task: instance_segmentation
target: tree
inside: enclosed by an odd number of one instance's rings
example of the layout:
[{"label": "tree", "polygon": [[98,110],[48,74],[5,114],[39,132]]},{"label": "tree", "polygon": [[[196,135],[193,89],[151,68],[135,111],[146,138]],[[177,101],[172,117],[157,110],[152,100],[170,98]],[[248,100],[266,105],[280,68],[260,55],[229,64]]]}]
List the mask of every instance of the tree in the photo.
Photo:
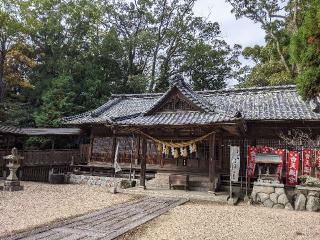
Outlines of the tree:
[{"label": "tree", "polygon": [[[185,71],[188,64],[186,60],[189,54],[189,61],[192,54],[188,49],[195,48],[201,44],[209,46],[217,52],[223,53],[227,48],[229,53],[211,55],[211,60],[213,56],[217,56],[216,62],[220,61],[222,54],[227,62],[232,49],[224,42],[219,40],[220,31],[218,23],[207,22],[203,18],[195,17],[193,12],[194,0],[176,0],[172,1],[162,0],[153,1],[143,0],[131,2],[115,1],[107,8],[111,10],[107,17],[105,23],[106,28],[114,27],[124,48],[128,65],[126,72],[125,80],[123,83],[124,89],[128,83],[138,76],[143,76],[143,80],[147,82],[149,92],[155,91],[160,92],[165,91],[169,85],[169,79],[178,74],[191,75]],[[232,68],[225,68],[221,71],[208,65],[212,75],[214,70],[219,71],[214,74],[219,75],[224,83],[232,72]],[[225,85],[220,83],[220,87]]]},{"label": "tree", "polygon": [[246,87],[251,87],[260,86],[258,87],[266,86],[279,85],[294,84],[294,78],[286,71],[284,67],[279,60],[277,53],[274,48],[272,44],[268,43],[265,47],[259,46],[257,45],[253,47],[248,47],[244,49],[243,53],[242,53],[245,59],[249,59],[253,60],[256,65],[252,68],[250,73],[244,81],[239,86]]},{"label": "tree", "polygon": [[297,32],[301,24],[305,11],[307,5],[307,1],[295,0],[283,1],[285,0],[274,0],[270,1],[260,0],[227,0],[233,7],[232,11],[237,18],[245,17],[257,23],[259,23],[266,34],[266,47],[257,46],[253,48],[246,48],[243,54],[245,58],[253,60],[256,64],[252,69],[248,77],[243,86],[255,86],[278,85],[293,83],[295,78],[300,71],[300,66],[290,60],[289,46],[291,37]]},{"label": "tree", "polygon": [[36,63],[33,59],[33,52],[31,47],[27,44],[28,34],[26,27],[21,21],[19,14],[16,10],[20,6],[14,2],[16,1],[5,0],[0,3],[0,103],[4,100],[8,87],[14,89],[17,94],[21,88],[32,88],[26,73],[31,70],[30,69],[35,67]]},{"label": "tree", "polygon": [[197,91],[220,89],[226,87],[226,79],[231,79],[238,75],[233,72],[240,67],[240,63],[238,60],[238,55],[241,53],[235,49],[240,49],[239,45],[234,47],[235,51],[233,51],[224,41],[218,40],[215,47],[209,45],[202,42],[189,47],[186,52],[185,60],[180,70],[184,72],[190,77],[190,81],[193,86],[194,90],[199,90]]},{"label": "tree", "polygon": [[[18,113],[23,117],[17,122],[30,125],[45,126],[60,126],[59,117],[83,112],[96,107],[107,101],[112,93],[136,93],[164,91],[169,87],[169,79],[178,74],[182,74],[192,82],[197,89],[214,89],[223,87],[228,79],[236,77],[239,66],[238,56],[240,51],[238,46],[233,48],[221,40],[220,31],[218,23],[209,22],[202,18],[194,16],[193,10],[194,0],[159,0],[153,1],[147,0],[127,1],[83,0],[62,1],[58,0],[4,0],[8,3],[17,4],[10,8],[3,8],[3,12],[9,16],[18,24],[20,31],[13,31],[15,40],[14,51],[6,56],[11,64],[8,72],[13,73],[19,72],[25,83],[29,83],[32,88],[19,88],[19,97],[12,98],[12,104],[18,106],[20,101],[35,117],[35,121],[25,118],[28,114]],[[21,83],[17,77],[13,84]],[[9,28],[10,24],[4,23],[5,28]],[[15,114],[7,114],[9,119]],[[4,112],[9,108],[3,107]],[[11,118],[6,122],[13,122]],[[18,58],[17,52],[21,53]]]},{"label": "tree", "polygon": [[320,94],[320,0],[312,0],[308,8],[302,24],[295,35],[292,37],[290,46],[291,54],[291,59],[293,63],[298,65],[301,70],[297,78],[298,88],[302,96],[306,99],[314,98]]},{"label": "tree", "polygon": [[65,115],[73,112],[75,106],[73,102],[74,98],[76,94],[74,91],[72,81],[74,80],[67,76],[61,76],[51,80],[50,88],[46,91],[44,93],[41,98],[42,104],[39,109],[34,115],[36,124],[37,126],[46,127],[57,127],[61,126],[61,120]]}]

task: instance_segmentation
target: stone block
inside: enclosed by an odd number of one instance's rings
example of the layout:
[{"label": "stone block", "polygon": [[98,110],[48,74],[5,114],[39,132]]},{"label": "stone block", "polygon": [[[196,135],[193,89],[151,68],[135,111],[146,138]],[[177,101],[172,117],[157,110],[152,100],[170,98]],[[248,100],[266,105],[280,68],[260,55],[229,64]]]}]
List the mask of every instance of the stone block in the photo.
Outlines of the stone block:
[{"label": "stone block", "polygon": [[285,192],[284,188],[275,188],[275,193],[277,193],[279,195],[286,193]]},{"label": "stone block", "polygon": [[306,197],[302,194],[298,194],[296,199],[294,205],[295,210],[302,211],[300,210],[305,210],[306,206]]},{"label": "stone block", "polygon": [[276,193],[271,193],[270,196],[270,200],[272,200],[276,205],[278,202],[278,196],[280,196]]},{"label": "stone block", "polygon": [[253,190],[258,193],[263,192],[261,193],[266,193],[270,194],[274,192],[274,187],[270,186],[254,186]]},{"label": "stone block", "polygon": [[308,196],[306,205],[306,209],[307,211],[311,211],[314,212],[319,210],[320,208],[319,198],[318,198],[314,196]]},{"label": "stone block", "polygon": [[252,191],[251,196],[252,201],[255,201],[253,202],[257,201],[257,193],[254,191]]},{"label": "stone block", "polygon": [[294,210],[291,204],[292,203],[288,203],[285,205],[285,209],[290,210]]},{"label": "stone block", "polygon": [[273,207],[273,208],[278,209],[283,209],[286,207],[284,205],[280,204],[275,204]]},{"label": "stone block", "polygon": [[228,201],[228,205],[236,205],[238,201],[238,198],[236,197],[231,197],[233,198],[229,198]]},{"label": "stone block", "polygon": [[266,201],[268,198],[269,200],[269,194],[261,192],[262,193],[258,193],[257,196],[257,200],[258,202],[262,202],[262,203]]},{"label": "stone block", "polygon": [[3,191],[8,191],[12,192],[15,191],[20,191],[24,189],[24,187],[20,185],[20,181],[16,180],[18,181],[8,181],[8,180],[4,182]]},{"label": "stone block", "polygon": [[270,208],[272,208],[274,204],[273,201],[272,202],[269,198],[267,199],[263,202],[263,204],[264,206]]},{"label": "stone block", "polygon": [[315,191],[309,191],[308,193],[308,197],[309,196],[319,197],[319,192]]},{"label": "stone block", "polygon": [[281,194],[278,198],[278,203],[284,205],[285,206],[289,201],[286,195],[287,194]]}]

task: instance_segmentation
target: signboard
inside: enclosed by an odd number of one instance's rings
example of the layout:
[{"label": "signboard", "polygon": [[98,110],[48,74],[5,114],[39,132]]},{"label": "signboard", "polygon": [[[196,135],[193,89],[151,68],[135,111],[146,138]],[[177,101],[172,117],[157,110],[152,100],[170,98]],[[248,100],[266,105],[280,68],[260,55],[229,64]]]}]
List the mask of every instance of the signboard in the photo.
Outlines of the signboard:
[{"label": "signboard", "polygon": [[122,171],[122,170],[119,164],[118,163],[118,159],[119,147],[119,143],[117,143],[115,154],[114,165],[115,173]]},{"label": "signboard", "polygon": [[233,182],[238,182],[239,177],[240,163],[240,147],[238,146],[230,146],[230,180]]}]

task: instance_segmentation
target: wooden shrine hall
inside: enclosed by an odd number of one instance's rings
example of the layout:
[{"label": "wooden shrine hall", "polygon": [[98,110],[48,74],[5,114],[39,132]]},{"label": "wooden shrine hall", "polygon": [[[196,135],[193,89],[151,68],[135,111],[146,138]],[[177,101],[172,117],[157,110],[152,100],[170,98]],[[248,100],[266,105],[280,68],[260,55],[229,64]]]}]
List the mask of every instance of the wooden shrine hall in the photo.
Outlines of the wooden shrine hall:
[{"label": "wooden shrine hall", "polygon": [[117,161],[124,170],[132,166],[140,172],[140,185],[145,187],[146,170],[158,173],[181,174],[192,176],[197,176],[200,181],[206,182],[205,188],[215,192],[223,182],[224,177],[228,178],[230,167],[230,146],[240,146],[240,157],[241,161],[240,176],[245,178],[246,170],[247,146],[252,145],[265,145],[273,147],[286,147],[279,136],[280,133],[288,133],[292,129],[311,129],[312,133],[316,135],[320,133],[320,126],[319,101],[303,101],[296,91],[296,86],[285,86],[222,90],[195,92],[181,77],[177,77],[171,84],[170,89],[165,93],[157,94],[130,94],[112,95],[111,99],[99,108],[77,115],[64,118],[66,125],[78,127],[87,132],[90,137],[88,151],[89,159],[88,166],[111,167],[118,151]]}]

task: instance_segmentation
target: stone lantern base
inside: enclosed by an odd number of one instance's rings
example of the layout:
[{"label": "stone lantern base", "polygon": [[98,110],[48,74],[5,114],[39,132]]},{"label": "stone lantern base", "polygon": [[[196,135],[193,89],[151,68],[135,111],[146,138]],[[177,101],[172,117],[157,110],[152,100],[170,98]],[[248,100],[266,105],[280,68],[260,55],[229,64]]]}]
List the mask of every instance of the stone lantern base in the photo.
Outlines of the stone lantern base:
[{"label": "stone lantern base", "polygon": [[20,181],[11,181],[7,180],[4,182],[4,186],[0,190],[7,191],[20,191],[24,189],[24,187],[20,185]]}]

